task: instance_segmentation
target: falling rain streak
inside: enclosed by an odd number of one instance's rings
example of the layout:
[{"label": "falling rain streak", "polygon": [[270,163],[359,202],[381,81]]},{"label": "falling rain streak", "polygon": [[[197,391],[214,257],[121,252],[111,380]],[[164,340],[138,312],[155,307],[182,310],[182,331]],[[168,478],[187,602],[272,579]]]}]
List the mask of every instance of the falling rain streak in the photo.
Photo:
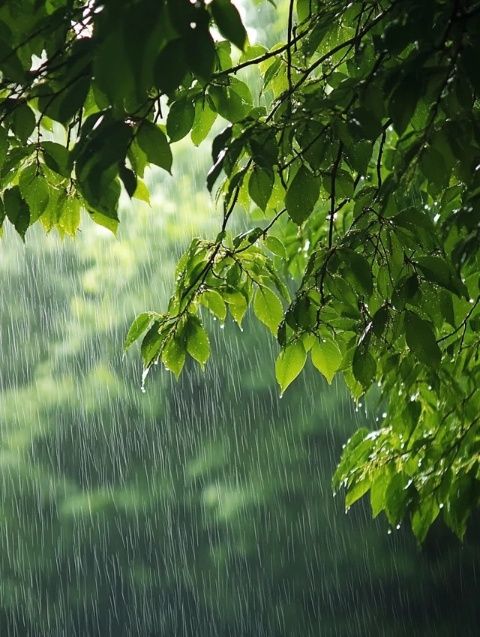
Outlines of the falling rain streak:
[{"label": "falling rain streak", "polygon": [[209,324],[213,354],[204,372],[191,364],[178,381],[159,366],[143,379],[138,351],[122,355],[122,341],[135,314],[146,309],[164,310],[175,279],[175,263],[192,235],[214,236],[219,227],[203,182],[209,166],[208,149],[198,151],[195,162],[189,142],[175,149],[175,179],[154,174],[151,205],[127,202],[117,238],[86,220],[75,242],[29,229],[25,245],[7,230],[0,258],[0,349],[0,637],[339,637],[398,636],[441,637],[478,635],[479,520],[472,522],[463,546],[442,525],[434,526],[421,549],[406,526],[390,530],[384,518],[372,520],[368,502],[359,502],[346,515],[342,498],[332,496],[331,477],[347,437],[361,424],[374,427],[384,408],[373,403],[355,408],[339,380],[330,387],[309,366],[281,398],[273,375],[277,348],[264,326],[246,316],[242,332],[230,321]]}]

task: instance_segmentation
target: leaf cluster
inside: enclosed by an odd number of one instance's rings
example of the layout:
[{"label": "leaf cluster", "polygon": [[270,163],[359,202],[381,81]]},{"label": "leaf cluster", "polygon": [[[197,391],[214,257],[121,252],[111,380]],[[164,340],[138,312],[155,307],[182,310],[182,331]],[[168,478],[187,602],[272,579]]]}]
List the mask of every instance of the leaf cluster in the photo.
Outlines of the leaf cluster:
[{"label": "leaf cluster", "polygon": [[[179,262],[173,296],[165,313],[147,312],[137,317],[127,337],[127,347],[144,334],[141,347],[145,373],[159,360],[178,376],[188,355],[203,366],[211,353],[203,316],[208,312],[222,323],[230,316],[240,325],[248,307],[276,338],[281,349],[274,368],[282,392],[296,379],[309,359],[329,383],[340,372],[357,401],[373,386],[381,387],[384,412],[377,431],[357,431],[345,450],[333,483],[347,489],[347,506],[369,491],[374,514],[384,510],[392,526],[408,515],[420,541],[439,514],[460,537],[480,497],[478,400],[480,171],[479,50],[480,8],[475,1],[414,0],[353,2],[304,0],[289,3],[286,40],[271,49],[249,45],[237,8],[229,0],[114,3],[48,3],[23,2],[32,9],[29,23],[19,27],[11,4],[0,9],[5,24],[0,141],[5,151],[0,172],[5,214],[22,236],[35,219],[74,233],[81,204],[98,222],[115,229],[120,189],[138,196],[147,163],[172,170],[171,145],[190,133],[194,145],[203,142],[218,117],[227,124],[212,142],[212,167],[206,179],[210,192],[217,186],[224,216],[215,241],[195,240]],[[66,131],[66,143],[44,140],[43,131],[52,122]],[[230,229],[243,207],[252,225],[240,234]],[[39,65],[31,66],[32,54],[40,58]]]}]

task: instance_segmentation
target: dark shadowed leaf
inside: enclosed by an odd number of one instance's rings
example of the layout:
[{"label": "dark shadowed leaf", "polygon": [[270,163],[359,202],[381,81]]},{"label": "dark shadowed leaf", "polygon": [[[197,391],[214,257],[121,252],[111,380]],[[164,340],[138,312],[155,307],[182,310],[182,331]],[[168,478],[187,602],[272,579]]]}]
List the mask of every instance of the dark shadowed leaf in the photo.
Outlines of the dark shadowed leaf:
[{"label": "dark shadowed leaf", "polygon": [[375,377],[376,369],[376,361],[366,347],[361,343],[355,350],[352,362],[352,367],[353,373],[356,379],[362,386],[365,390],[369,388]]},{"label": "dark shadowed leaf", "polygon": [[309,216],[314,208],[319,196],[320,186],[320,179],[312,174],[310,170],[302,165],[294,177],[287,190],[285,201],[287,211],[290,217],[297,225],[301,225]]},{"label": "dark shadowed leaf", "polygon": [[406,311],[405,318],[406,340],[409,347],[416,357],[422,362],[434,368],[438,367],[442,356],[441,351],[436,341],[434,332],[430,323],[421,318],[415,313],[411,311]]},{"label": "dark shadowed leaf", "polygon": [[247,34],[239,13],[234,4],[229,0],[213,0],[210,5],[210,9],[213,17],[219,29],[220,33],[238,47],[243,50],[247,39]]},{"label": "dark shadowed leaf", "polygon": [[164,169],[168,172],[171,172],[172,162],[172,153],[167,138],[161,129],[156,125],[148,121],[144,121],[139,128],[137,135],[137,141],[140,147],[146,155],[148,161]]},{"label": "dark shadowed leaf", "polygon": [[250,177],[248,186],[249,194],[253,201],[263,210],[265,210],[272,193],[274,180],[272,173],[255,165]]},{"label": "dark shadowed leaf", "polygon": [[14,226],[20,236],[24,239],[25,235],[30,223],[30,211],[28,205],[22,196],[18,186],[14,186],[14,187],[5,191],[4,196],[4,204],[6,216]]},{"label": "dark shadowed leaf", "polygon": [[182,99],[173,103],[169,111],[167,118],[167,133],[172,143],[180,140],[188,134],[192,128],[195,116],[195,108],[192,100]]}]

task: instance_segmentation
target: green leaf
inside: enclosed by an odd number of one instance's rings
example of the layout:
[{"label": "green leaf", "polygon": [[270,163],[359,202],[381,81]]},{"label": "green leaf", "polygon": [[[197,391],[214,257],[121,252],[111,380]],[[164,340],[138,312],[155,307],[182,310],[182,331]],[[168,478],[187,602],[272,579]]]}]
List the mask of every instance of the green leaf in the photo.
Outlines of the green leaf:
[{"label": "green leaf", "polygon": [[5,129],[2,126],[0,129],[0,169],[2,168],[6,158],[9,145],[9,141],[7,133]]},{"label": "green leaf", "polygon": [[208,336],[199,319],[193,316],[189,316],[185,330],[186,340],[186,348],[191,357],[203,366],[205,365],[210,355],[210,345]]},{"label": "green leaf", "polygon": [[352,370],[355,378],[362,386],[365,390],[369,388],[375,377],[376,369],[376,364],[375,360],[364,344],[360,344],[355,350],[352,361]]},{"label": "green leaf", "polygon": [[189,67],[198,77],[204,81],[208,81],[212,74],[214,68],[216,56],[216,51],[214,41],[208,29],[209,28],[200,28],[197,24],[197,28],[190,32],[185,42],[186,57]]},{"label": "green leaf", "polygon": [[69,195],[64,198],[57,224],[59,230],[70,236],[75,236],[80,224],[81,214],[81,207],[79,199],[75,196]]},{"label": "green leaf", "polygon": [[286,260],[287,255],[285,247],[281,240],[276,237],[272,235],[268,235],[265,239],[265,246],[274,254]]},{"label": "green leaf", "polygon": [[476,469],[466,474],[461,473],[452,482],[449,487],[446,506],[443,513],[445,521],[461,540],[466,532],[467,522],[472,512],[472,509],[478,501],[478,479],[475,475]]},{"label": "green leaf", "polygon": [[422,153],[420,157],[420,165],[423,173],[427,179],[440,188],[444,187],[448,185],[449,177],[449,172],[441,153],[429,145]]},{"label": "green leaf", "polygon": [[279,324],[283,317],[283,307],[280,300],[270,288],[263,286],[259,286],[256,291],[253,303],[254,312],[257,317],[263,324],[269,328],[273,335],[276,335]]},{"label": "green leaf", "polygon": [[345,505],[347,510],[353,504],[357,501],[367,493],[371,485],[371,481],[369,477],[367,477],[358,482],[354,482],[354,484],[349,488],[345,498]]},{"label": "green leaf", "polygon": [[422,319],[415,313],[411,311],[406,311],[405,316],[405,325],[407,345],[416,357],[422,362],[433,368],[437,368],[440,363],[442,355],[441,351],[436,341],[434,332],[430,323]]},{"label": "green leaf", "polygon": [[218,318],[223,322],[226,318],[227,310],[225,303],[220,293],[215,290],[207,290],[199,296],[199,301],[206,307]]},{"label": "green leaf", "polygon": [[147,369],[153,363],[160,353],[165,336],[159,331],[161,326],[159,322],[155,321],[146,334],[141,345],[141,352],[144,368]]},{"label": "green leaf", "polygon": [[313,9],[313,4],[312,0],[296,0],[296,7],[298,22],[302,22],[310,17]]},{"label": "green leaf", "polygon": [[40,221],[48,234],[57,225],[59,214],[63,206],[63,202],[66,197],[66,192],[56,188],[51,188],[49,195],[49,201],[46,209],[40,217]]},{"label": "green leaf", "polygon": [[132,323],[129,329],[126,337],[124,343],[124,350],[126,350],[150,327],[152,322],[159,315],[154,312],[144,312],[139,314]]},{"label": "green leaf", "polygon": [[109,30],[100,45],[96,47],[96,54],[94,57],[94,63],[93,74],[95,85],[108,99],[110,103],[121,104],[124,102],[126,96],[133,96],[135,88],[135,80],[132,67],[128,59],[128,50],[126,46],[126,39],[122,29],[114,28],[112,24],[113,28]]},{"label": "green leaf", "polygon": [[36,122],[35,116],[31,108],[25,103],[23,103],[14,109],[12,116],[12,124],[13,130],[17,137],[25,144],[35,128]]},{"label": "green leaf", "polygon": [[188,134],[192,128],[195,117],[195,108],[192,100],[184,98],[174,102],[170,108],[167,118],[167,133],[172,143],[180,140]]},{"label": "green leaf", "polygon": [[120,164],[119,169],[119,176],[122,182],[129,197],[133,197],[137,188],[137,179],[135,174],[133,171],[123,164]]},{"label": "green leaf", "polygon": [[[344,198],[349,198],[353,197],[355,185],[352,175],[348,172],[344,170],[337,170],[335,185],[335,193],[337,197]],[[327,179],[325,183],[326,189],[331,195],[331,179]]]},{"label": "green leaf", "polygon": [[403,133],[407,127],[416,109],[418,99],[418,95],[413,85],[412,76],[408,76],[402,80],[393,92],[389,102],[389,114],[393,121],[394,126],[399,135]]},{"label": "green leaf", "polygon": [[118,224],[118,205],[121,192],[120,184],[116,176],[116,168],[102,174],[96,171],[92,168],[82,180],[78,180],[80,191],[86,201],[88,210],[92,212],[92,218],[96,219],[93,215],[98,212],[103,218],[110,219],[116,227]]},{"label": "green leaf", "polygon": [[[272,173],[273,171],[273,167],[278,160],[279,148],[274,129],[266,128],[267,129],[262,128],[251,136],[249,140],[251,151],[255,164],[263,168]],[[245,99],[249,98],[251,102],[251,96],[245,96]]]},{"label": "green leaf", "polygon": [[185,348],[181,340],[174,336],[166,345],[162,354],[162,361],[166,369],[172,372],[176,377],[178,379],[183,368],[186,359]]},{"label": "green leaf", "polygon": [[189,0],[167,0],[168,14],[169,21],[178,32],[187,35],[192,28],[191,25],[197,18],[197,12],[198,4],[197,6]]},{"label": "green leaf", "polygon": [[211,12],[221,34],[243,51],[247,40],[247,33],[241,19],[239,12],[230,0],[213,0],[210,5]]},{"label": "green leaf", "polygon": [[69,151],[62,145],[54,142],[44,141],[42,144],[43,153],[45,162],[50,169],[64,177],[70,177],[72,169],[72,163]]},{"label": "green leaf", "polygon": [[375,478],[372,482],[370,490],[370,501],[373,518],[377,517],[381,511],[385,509],[386,504],[385,499],[386,490],[388,486],[390,478],[390,474],[388,470],[383,470],[378,472]]},{"label": "green leaf", "polygon": [[320,186],[320,179],[315,176],[303,165],[302,165],[291,182],[286,192],[285,203],[289,216],[297,225],[301,225],[309,216],[314,208],[319,196]]},{"label": "green leaf", "polygon": [[445,290],[440,290],[439,297],[439,304],[440,310],[444,319],[453,327],[455,327],[455,317],[453,304],[451,294]]},{"label": "green leaf", "polygon": [[325,378],[330,385],[342,362],[342,354],[337,344],[331,340],[317,341],[314,344],[311,350],[311,359],[314,366]]},{"label": "green leaf", "polygon": [[371,296],[373,289],[373,279],[370,265],[367,259],[362,255],[352,250],[343,249],[338,252],[345,264],[345,275],[352,283],[356,291]]},{"label": "green leaf", "polygon": [[[128,149],[127,154],[131,164],[133,170],[137,176],[137,180],[144,177],[145,169],[148,163],[147,157],[144,151],[140,147],[136,138],[134,137]],[[138,129],[137,134],[138,136]]]},{"label": "green leaf", "polygon": [[100,212],[91,212],[91,217],[94,222],[103,227],[109,230],[114,234],[116,234],[118,227],[119,223],[118,219],[105,215]]},{"label": "green leaf", "polygon": [[356,430],[347,442],[343,450],[340,462],[336,470],[332,480],[332,486],[336,491],[342,484],[344,485],[349,481],[358,464],[363,462],[368,455],[370,454],[373,442],[372,438],[368,429],[363,427]]},{"label": "green leaf", "polygon": [[150,194],[145,182],[140,179],[137,179],[137,186],[135,192],[133,193],[133,197],[150,205]]},{"label": "green leaf", "polygon": [[137,135],[137,140],[138,144],[146,156],[149,163],[152,163],[164,169],[170,173],[172,165],[172,154],[170,146],[166,137],[162,130],[158,126],[146,120],[140,126]]},{"label": "green leaf", "polygon": [[372,321],[372,331],[377,337],[381,337],[384,331],[388,321],[389,317],[389,312],[386,307],[382,306],[377,311],[373,316]]},{"label": "green leaf", "polygon": [[397,524],[404,515],[409,497],[409,486],[411,482],[405,473],[401,471],[394,473],[386,489],[385,498],[387,518],[391,524]]},{"label": "green leaf", "polygon": [[19,183],[19,187],[22,195],[27,203],[30,210],[30,224],[37,220],[46,209],[49,201],[49,186],[47,180],[41,175],[37,173],[37,169],[35,165],[30,165],[20,173]]},{"label": "green leaf", "polygon": [[209,95],[216,111],[224,118],[233,123],[238,122],[245,118],[250,112],[252,108],[252,97],[249,89],[247,85],[236,78],[232,77],[229,81],[228,85],[215,85],[210,87],[209,91]]},{"label": "green leaf", "polygon": [[289,345],[281,351],[276,360],[275,369],[276,378],[281,390],[281,396],[288,386],[295,380],[302,370],[306,361],[306,352],[303,344],[301,340]]},{"label": "green leaf", "polygon": [[159,90],[168,95],[174,92],[182,83],[188,71],[187,60],[186,60],[184,43],[182,39],[177,38],[168,42],[161,50],[156,60],[154,68],[154,75],[155,83]]},{"label": "green leaf", "polygon": [[[362,175],[367,175],[373,147],[371,142],[365,141],[357,141],[349,153],[348,158],[352,167]],[[354,182],[344,178],[343,191],[347,190],[349,194],[344,196],[352,197],[354,190]],[[341,196],[340,190],[335,191]]]},{"label": "green leaf", "polygon": [[459,296],[463,296],[469,298],[468,293],[464,285],[458,277],[453,269],[446,260],[438,256],[426,256],[419,257],[417,261],[418,265],[426,279],[451,291]]},{"label": "green leaf", "polygon": [[430,527],[438,516],[440,510],[433,497],[430,497],[420,503],[419,507],[413,512],[411,523],[414,534],[419,542],[423,542]]},{"label": "green leaf", "polygon": [[43,114],[56,121],[66,124],[78,113],[84,104],[90,87],[90,77],[80,77],[68,86],[58,86],[56,83],[51,85],[42,85],[44,90],[40,93],[39,100],[39,109]]},{"label": "green leaf", "polygon": [[20,236],[24,239],[27,230],[30,224],[30,211],[28,205],[22,196],[18,186],[14,186],[14,187],[5,191],[4,196],[4,204],[6,216],[14,226]]},{"label": "green leaf", "polygon": [[265,211],[267,205],[272,193],[274,180],[272,173],[256,165],[255,165],[249,179],[248,188],[249,194],[252,199],[258,206],[261,210]]},{"label": "green leaf", "polygon": [[207,104],[200,99],[197,99],[195,106],[195,117],[193,126],[191,132],[191,139],[195,146],[199,146],[207,137],[217,117],[217,114],[209,108]]},{"label": "green leaf", "polygon": [[237,291],[231,292],[225,292],[223,295],[224,301],[228,304],[230,312],[235,321],[240,328],[245,314],[247,310],[248,305],[247,301],[245,297],[241,292]]}]

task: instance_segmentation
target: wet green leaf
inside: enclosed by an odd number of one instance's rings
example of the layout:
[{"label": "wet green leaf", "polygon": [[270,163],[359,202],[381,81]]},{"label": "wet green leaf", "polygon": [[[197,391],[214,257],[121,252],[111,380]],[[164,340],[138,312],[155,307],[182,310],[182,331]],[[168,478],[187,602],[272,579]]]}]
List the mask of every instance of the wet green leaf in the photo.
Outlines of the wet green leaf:
[{"label": "wet green leaf", "polygon": [[4,196],[4,204],[6,216],[14,226],[20,236],[24,239],[27,230],[30,224],[30,210],[27,203],[22,196],[18,186],[15,186],[5,191]]},{"label": "wet green leaf", "polygon": [[221,34],[243,51],[247,40],[247,34],[239,13],[234,4],[229,0],[212,0],[210,7],[211,12]]},{"label": "wet green leaf", "polygon": [[178,141],[187,135],[190,131],[194,122],[195,116],[195,107],[192,101],[185,98],[174,102],[170,108],[167,118],[167,133],[171,142],[175,142]]},{"label": "wet green leaf", "polygon": [[129,329],[124,342],[124,350],[127,350],[151,325],[153,321],[158,315],[154,312],[143,312],[138,315],[132,323]]},{"label": "wet green leaf", "polygon": [[301,373],[306,361],[306,354],[304,346],[300,340],[284,348],[278,356],[275,365],[275,372],[277,381],[280,387],[282,395],[286,389],[297,377]]},{"label": "wet green leaf", "polygon": [[284,245],[280,239],[272,235],[270,235],[265,238],[265,244],[268,249],[274,254],[282,258],[286,258],[286,250]]},{"label": "wet green leaf", "polygon": [[80,224],[81,216],[81,205],[79,199],[72,195],[70,195],[65,197],[60,213],[57,224],[59,230],[72,237],[77,233]]},{"label": "wet green leaf", "polygon": [[215,290],[207,290],[201,294],[199,298],[200,302],[212,312],[216,317],[222,321],[226,319],[227,309],[225,303],[220,293]]},{"label": "wet green leaf", "polygon": [[15,133],[20,140],[25,143],[33,132],[36,124],[36,118],[31,108],[26,103],[22,103],[13,110],[12,121],[12,127]]},{"label": "wet green leaf", "polygon": [[311,350],[311,359],[314,366],[325,378],[330,385],[342,362],[342,354],[338,346],[334,341],[328,340],[321,341],[317,340],[314,344]]},{"label": "wet green leaf", "polygon": [[440,363],[442,355],[441,351],[436,341],[434,332],[430,323],[421,318],[415,313],[411,311],[407,311],[405,315],[406,340],[409,348],[420,361],[434,368],[438,367]]},{"label": "wet green leaf", "polygon": [[145,154],[148,161],[166,170],[167,172],[171,172],[172,162],[172,153],[167,138],[161,129],[154,124],[148,121],[144,121],[140,126],[137,135],[137,140],[140,147]]},{"label": "wet green leaf", "polygon": [[72,169],[72,162],[70,152],[63,146],[55,142],[45,141],[42,144],[43,153],[45,162],[50,169],[64,177],[70,177]]},{"label": "wet green leaf", "polygon": [[40,217],[47,208],[49,200],[49,187],[48,182],[41,174],[37,173],[37,169],[36,165],[31,165],[20,173],[19,183],[19,187],[22,195],[27,203],[30,210],[30,223],[32,223]]},{"label": "wet green leaf", "polygon": [[210,345],[208,335],[200,321],[197,317],[189,316],[185,329],[186,349],[190,356],[203,366],[205,365],[210,355]]},{"label": "wet green leaf", "polygon": [[273,174],[258,166],[255,166],[250,176],[248,186],[249,194],[253,201],[258,205],[261,210],[265,211],[269,200],[272,193],[274,180]]},{"label": "wet green leaf", "polygon": [[269,328],[273,335],[276,335],[279,324],[283,317],[283,307],[277,295],[269,288],[263,286],[259,286],[256,291],[254,298],[253,307],[255,314],[260,321]]},{"label": "wet green leaf", "polygon": [[217,114],[209,108],[207,104],[202,99],[196,100],[195,109],[195,117],[191,133],[192,142],[197,146],[201,144],[207,137],[217,117]]},{"label": "wet green leaf", "polygon": [[167,94],[171,94],[174,90],[180,86],[188,71],[185,49],[184,43],[182,39],[178,38],[170,41],[162,48],[155,62],[154,73],[155,83],[159,90]]},{"label": "wet green leaf", "polygon": [[148,330],[143,340],[141,346],[141,352],[144,368],[147,369],[158,357],[161,352],[162,345],[166,336],[160,332],[160,323],[156,320]]},{"label": "wet green leaf", "polygon": [[376,361],[366,347],[361,343],[355,350],[352,361],[352,370],[355,377],[365,390],[369,388],[375,377],[376,369]]},{"label": "wet green leaf", "polygon": [[186,356],[185,351],[185,347],[180,338],[174,337],[169,340],[164,349],[162,355],[162,361],[166,369],[172,372],[176,377],[178,379],[184,366]]},{"label": "wet green leaf", "polygon": [[288,187],[285,199],[285,203],[289,216],[297,225],[301,225],[310,215],[314,208],[319,196],[320,188],[320,179],[312,174],[309,169],[302,165]]}]

